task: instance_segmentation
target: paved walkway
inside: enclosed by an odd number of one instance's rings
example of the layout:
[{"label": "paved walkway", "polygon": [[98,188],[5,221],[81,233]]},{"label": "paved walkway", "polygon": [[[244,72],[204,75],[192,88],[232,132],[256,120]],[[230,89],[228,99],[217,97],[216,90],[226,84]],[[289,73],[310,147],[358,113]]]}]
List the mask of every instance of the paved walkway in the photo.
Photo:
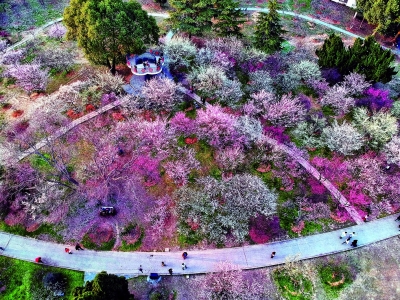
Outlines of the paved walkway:
[{"label": "paved walkway", "polygon": [[[33,262],[36,257],[41,256],[45,264],[87,272],[97,273],[104,270],[110,273],[133,276],[142,274],[138,269],[141,264],[145,273],[156,272],[162,274],[167,274],[168,268],[172,268],[175,274],[191,274],[211,272],[215,271],[215,264],[221,261],[229,261],[244,269],[251,269],[281,264],[285,262],[285,258],[289,256],[300,255],[300,259],[307,259],[347,251],[353,249],[350,245],[342,244],[344,240],[338,239],[342,230],[336,231],[273,243],[223,249],[188,251],[188,258],[184,261],[187,266],[187,270],[182,270],[181,265],[183,261],[181,257],[181,252],[98,252],[90,250],[74,251],[71,256],[64,252],[65,247],[74,248],[69,245],[64,245],[41,241],[0,232],[0,246],[4,247],[6,251],[0,251],[1,255]],[[360,247],[399,235],[398,226],[399,222],[395,222],[396,215],[384,218],[347,228],[347,232],[355,232]],[[275,258],[271,259],[270,255],[273,251],[277,252]],[[168,267],[161,267],[161,261],[165,262]]]}]

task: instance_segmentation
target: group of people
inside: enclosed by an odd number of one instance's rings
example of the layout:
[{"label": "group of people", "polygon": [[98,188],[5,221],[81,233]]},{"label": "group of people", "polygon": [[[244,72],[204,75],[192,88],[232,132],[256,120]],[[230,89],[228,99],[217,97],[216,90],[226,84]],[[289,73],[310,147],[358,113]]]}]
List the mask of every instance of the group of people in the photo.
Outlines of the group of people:
[{"label": "group of people", "polygon": [[[341,244],[349,244],[350,240],[355,237],[356,233],[354,232],[353,232],[349,234],[348,235],[346,231],[343,231],[340,236],[340,239],[346,238],[346,240]],[[358,240],[353,240],[351,244],[351,246],[356,247],[357,247],[357,244]]]}]

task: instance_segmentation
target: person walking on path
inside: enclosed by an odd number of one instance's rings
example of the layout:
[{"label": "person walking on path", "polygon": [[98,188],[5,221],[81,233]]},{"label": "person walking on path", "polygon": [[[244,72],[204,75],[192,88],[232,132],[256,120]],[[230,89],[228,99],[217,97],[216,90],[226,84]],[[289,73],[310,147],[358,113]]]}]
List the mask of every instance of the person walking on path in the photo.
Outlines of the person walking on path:
[{"label": "person walking on path", "polygon": [[357,244],[358,240],[353,240],[351,244],[352,247],[357,247]]},{"label": "person walking on path", "polygon": [[186,267],[185,263],[182,263],[182,270],[185,270],[186,268]]},{"label": "person walking on path", "polygon": [[347,232],[346,231],[342,231],[341,236],[340,234],[340,239],[341,239],[347,236]]},{"label": "person walking on path", "polygon": [[171,268],[169,269],[168,270],[169,274],[172,275],[173,273],[173,269]]},{"label": "person walking on path", "polygon": [[368,222],[368,215],[365,215],[363,218],[364,223],[365,222]]},{"label": "person walking on path", "polygon": [[349,237],[352,238],[356,236],[356,234],[357,233],[353,232],[349,234]]},{"label": "person walking on path", "polygon": [[276,254],[276,252],[272,252],[271,254],[271,258],[274,258]]},{"label": "person walking on path", "polygon": [[141,264],[139,267],[139,271],[142,273],[143,273],[143,269]]},{"label": "person walking on path", "polygon": [[75,248],[77,251],[80,250],[84,250],[80,245],[78,242],[75,247]]},{"label": "person walking on path", "polygon": [[400,221],[400,215],[394,220],[396,221]]},{"label": "person walking on path", "polygon": [[186,259],[188,255],[188,253],[187,252],[183,252],[182,255],[183,259]]},{"label": "person walking on path", "polygon": [[65,248],[65,252],[69,254],[72,254],[72,252],[69,248]]},{"label": "person walking on path", "polygon": [[351,239],[350,235],[342,244],[346,244],[344,243],[349,244],[349,242]]},{"label": "person walking on path", "polygon": [[0,247],[1,252],[2,251],[4,251],[6,250],[2,247]]},{"label": "person walking on path", "polygon": [[36,257],[35,260],[36,263],[43,263],[42,259],[40,258],[42,257]]},{"label": "person walking on path", "polygon": [[161,265],[163,267],[167,266],[166,265],[162,260]]}]

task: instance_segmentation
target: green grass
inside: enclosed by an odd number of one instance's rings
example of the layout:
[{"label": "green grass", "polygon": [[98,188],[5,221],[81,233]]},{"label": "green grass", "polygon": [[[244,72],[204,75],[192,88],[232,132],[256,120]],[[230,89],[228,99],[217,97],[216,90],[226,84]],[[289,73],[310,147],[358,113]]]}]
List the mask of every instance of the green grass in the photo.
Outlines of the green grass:
[{"label": "green grass", "polygon": [[280,45],[282,46],[282,50],[281,51],[283,54],[287,54],[291,52],[296,49],[296,47],[288,42],[289,41],[285,41]]},{"label": "green grass", "polygon": [[286,2],[289,7],[290,7],[291,10],[304,13],[310,13],[312,9],[311,8],[311,0],[289,0]]},{"label": "green grass", "polygon": [[301,232],[302,235],[308,235],[320,232],[322,232],[322,230],[323,226],[320,224],[319,223],[306,221],[305,224],[305,226]]},{"label": "green grass", "polygon": [[51,158],[50,154],[44,152],[43,157],[39,155],[33,155],[30,160],[31,166],[35,169],[41,172],[45,173],[49,173],[54,171],[54,167],[49,164],[48,160],[52,159]]},{"label": "green grass", "polygon": [[61,243],[64,241],[63,240],[62,236],[57,232],[61,230],[61,228],[59,228],[54,225],[43,223],[39,228],[32,232],[28,232],[24,227],[20,225],[10,226],[4,223],[4,221],[0,221],[0,231],[2,231],[10,233],[17,235],[35,238],[42,234],[47,234],[54,238],[57,242]]},{"label": "green grass", "polygon": [[352,283],[353,281],[349,266],[343,263],[337,264],[333,263],[328,263],[318,266],[318,274],[324,289],[329,298],[337,298],[339,295],[341,290]]},{"label": "green grass", "polygon": [[111,251],[115,243],[115,238],[114,238],[107,242],[103,243],[100,245],[97,244],[93,242],[90,238],[88,234],[85,234],[82,240],[82,244],[85,248],[100,251]]},{"label": "green grass", "polygon": [[307,300],[312,299],[313,286],[311,281],[300,274],[293,275],[289,275],[283,268],[279,268],[273,272],[273,276],[274,280],[278,287],[284,299],[295,300]]},{"label": "green grass", "polygon": [[[132,244],[127,244],[126,241],[122,240],[122,243],[118,250],[123,251],[136,251],[141,246],[144,236],[144,229],[140,227],[140,235],[137,241],[136,241]],[[135,228],[138,225],[134,223],[133,223],[129,225],[125,228],[125,229],[121,234],[122,236],[126,234],[129,234],[131,230]]]},{"label": "green grass", "polygon": [[[47,272],[59,273],[63,274],[67,281],[67,286],[65,291],[65,295],[69,296],[74,288],[83,285],[83,279],[84,273],[76,271],[42,265],[9,258],[2,256],[0,258],[0,279],[1,285],[6,287],[5,291],[1,293],[0,298],[4,300],[18,300],[41,299],[45,299],[42,293],[44,291],[42,279]],[[68,299],[68,297],[61,297],[57,299]]]}]

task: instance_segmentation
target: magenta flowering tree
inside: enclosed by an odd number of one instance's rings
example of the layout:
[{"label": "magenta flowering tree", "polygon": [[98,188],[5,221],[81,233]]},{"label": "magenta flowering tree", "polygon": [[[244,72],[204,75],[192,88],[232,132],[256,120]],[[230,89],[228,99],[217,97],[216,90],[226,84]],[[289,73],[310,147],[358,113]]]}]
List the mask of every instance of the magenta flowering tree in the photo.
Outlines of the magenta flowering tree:
[{"label": "magenta flowering tree", "polygon": [[48,83],[49,75],[47,70],[42,70],[40,65],[36,63],[32,63],[34,64],[15,65],[9,68],[6,72],[7,75],[16,79],[16,84],[29,93],[36,91],[44,91],[46,88]]},{"label": "magenta flowering tree", "polygon": [[200,163],[196,160],[194,151],[191,147],[190,149],[179,149],[175,155],[177,159],[173,161],[169,161],[163,164],[166,174],[172,179],[173,179],[176,184],[181,186],[187,184],[188,180],[189,173],[193,170],[200,169]]},{"label": "magenta flowering tree", "polygon": [[365,106],[369,108],[370,110],[374,111],[378,111],[382,109],[391,109],[393,104],[393,100],[389,97],[389,90],[382,90],[377,88],[369,87],[368,89],[364,91],[364,96],[359,99],[357,99],[356,104],[358,106]]},{"label": "magenta flowering tree", "polygon": [[219,167],[222,169],[230,171],[234,170],[238,167],[245,162],[245,155],[243,150],[242,147],[238,146],[230,147],[228,147],[217,150],[215,155],[215,159]]},{"label": "magenta flowering tree", "polygon": [[183,135],[187,136],[193,134],[195,131],[195,125],[196,125],[194,120],[187,117],[186,116],[184,112],[177,112],[174,117],[170,119],[169,124],[170,127],[173,133],[177,135]]},{"label": "magenta flowering tree", "polygon": [[213,106],[209,105],[204,109],[197,112],[196,124],[197,126],[197,136],[201,139],[206,140],[209,144],[218,148],[236,144],[241,141],[238,141],[239,135],[235,129],[236,117],[230,114],[224,112],[222,108],[218,105]]},{"label": "magenta flowering tree", "polygon": [[152,79],[147,81],[146,81],[142,89],[143,101],[145,107],[149,109],[160,110],[171,110],[175,105],[181,101],[181,98],[177,90],[178,86],[174,81],[168,78],[160,78],[156,77]]},{"label": "magenta flowering tree", "polygon": [[146,186],[151,186],[157,184],[161,180],[160,171],[160,162],[158,159],[151,157],[147,155],[139,155],[132,163],[131,171],[137,174],[142,177]]}]

